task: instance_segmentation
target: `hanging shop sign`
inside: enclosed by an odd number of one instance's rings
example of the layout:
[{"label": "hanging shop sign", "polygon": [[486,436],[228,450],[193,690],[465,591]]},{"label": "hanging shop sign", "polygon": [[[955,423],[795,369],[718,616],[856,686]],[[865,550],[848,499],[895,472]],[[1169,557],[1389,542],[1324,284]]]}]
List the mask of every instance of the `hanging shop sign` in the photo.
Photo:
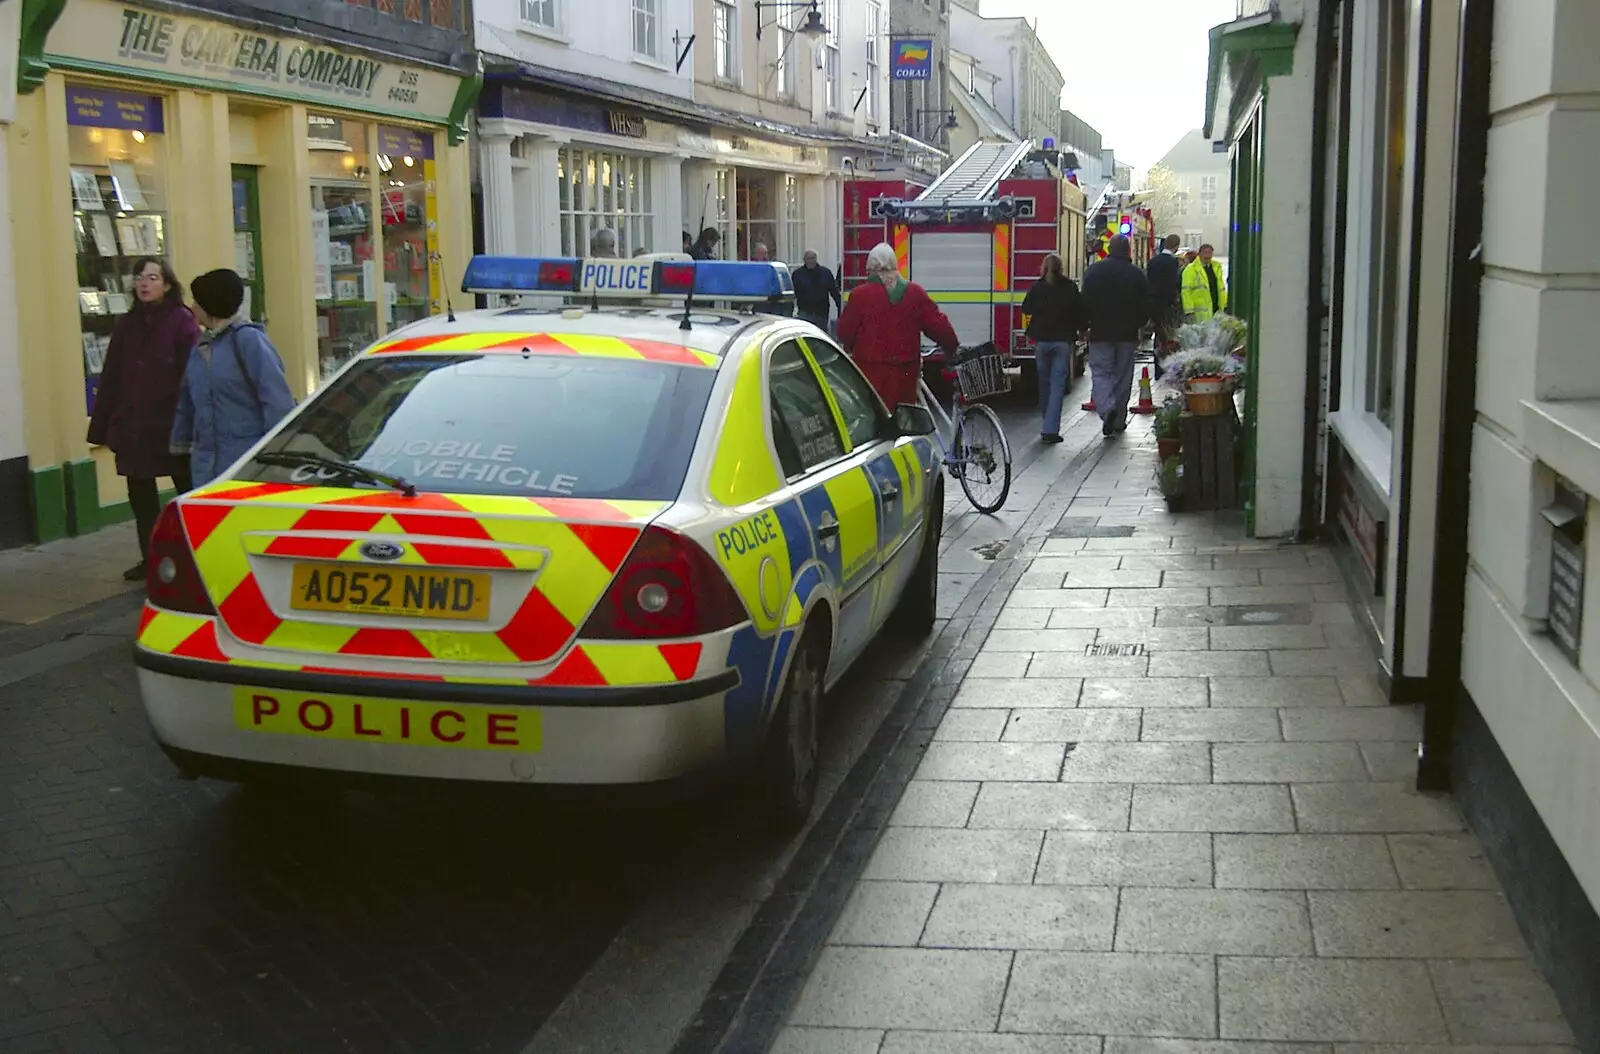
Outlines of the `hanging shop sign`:
[{"label": "hanging shop sign", "polygon": [[892,79],[897,80],[931,80],[933,45],[932,39],[897,39],[892,42]]},{"label": "hanging shop sign", "polygon": [[448,119],[461,78],[444,72],[362,55],[328,43],[260,32],[186,14],[136,8],[109,0],[69,0],[47,37],[44,59],[53,66],[98,72],[124,71],[176,82],[411,117],[441,124]]}]

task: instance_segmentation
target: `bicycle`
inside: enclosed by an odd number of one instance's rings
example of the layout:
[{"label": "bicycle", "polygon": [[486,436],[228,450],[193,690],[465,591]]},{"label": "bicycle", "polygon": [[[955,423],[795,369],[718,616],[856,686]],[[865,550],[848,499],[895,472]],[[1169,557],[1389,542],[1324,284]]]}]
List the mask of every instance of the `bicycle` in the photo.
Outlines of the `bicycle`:
[{"label": "bicycle", "polygon": [[[919,379],[919,389],[925,405],[943,422],[934,434],[944,453],[946,465],[975,509],[982,514],[992,514],[1003,506],[1011,485],[1012,458],[1004,429],[993,409],[978,400],[1010,391],[1010,379],[1004,369],[1004,362],[992,342],[958,349],[952,361],[943,365],[941,375],[952,387],[950,410],[946,414],[925,382]],[[924,357],[932,353],[925,348]]]}]

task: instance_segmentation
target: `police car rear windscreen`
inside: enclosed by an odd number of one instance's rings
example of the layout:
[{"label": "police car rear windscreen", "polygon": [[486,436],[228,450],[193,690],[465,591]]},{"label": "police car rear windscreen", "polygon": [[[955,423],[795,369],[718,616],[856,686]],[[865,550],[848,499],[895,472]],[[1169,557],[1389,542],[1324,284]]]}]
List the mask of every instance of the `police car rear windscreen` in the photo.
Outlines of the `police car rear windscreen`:
[{"label": "police car rear windscreen", "polygon": [[[672,501],[680,491],[717,371],[622,359],[491,356],[409,356],[364,359],[329,384],[263,451],[308,454],[403,478],[424,492]],[[326,465],[265,464],[251,460],[236,477],[256,481],[372,486]]]}]

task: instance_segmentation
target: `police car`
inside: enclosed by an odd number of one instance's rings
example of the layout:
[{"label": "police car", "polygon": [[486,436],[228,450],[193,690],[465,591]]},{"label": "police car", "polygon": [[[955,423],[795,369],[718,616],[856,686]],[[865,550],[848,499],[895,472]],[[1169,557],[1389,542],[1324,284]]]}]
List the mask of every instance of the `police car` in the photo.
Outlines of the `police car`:
[{"label": "police car", "polygon": [[925,634],[934,620],[943,487],[931,416],[922,406],[885,407],[850,360],[814,326],[752,309],[789,303],[793,290],[784,267],[758,263],[474,257],[462,288],[524,304],[430,318],[399,329],[364,351],[221,477],[167,505],[153,534],[136,656],[141,694],[156,738],[184,775],[243,779],[298,770],[510,783],[637,784],[671,780],[730,762],[745,763],[761,800],[784,826],[802,823],[815,797],[819,702],[887,625]]}]

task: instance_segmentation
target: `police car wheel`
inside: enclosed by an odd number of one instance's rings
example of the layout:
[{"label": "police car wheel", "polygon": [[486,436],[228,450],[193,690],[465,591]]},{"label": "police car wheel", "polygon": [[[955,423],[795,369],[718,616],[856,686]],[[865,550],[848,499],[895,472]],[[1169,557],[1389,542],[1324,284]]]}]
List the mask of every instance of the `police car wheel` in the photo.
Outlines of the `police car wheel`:
[{"label": "police car wheel", "polygon": [[929,529],[925,532],[917,566],[891,617],[894,630],[907,636],[918,637],[926,636],[932,629],[936,618],[938,598],[938,548],[942,531],[943,487],[941,482],[928,511]]},{"label": "police car wheel", "polygon": [[818,726],[822,702],[825,659],[823,648],[806,640],[803,634],[791,664],[758,773],[765,821],[775,830],[787,834],[799,830],[808,821],[815,799],[819,766],[819,745]]}]

